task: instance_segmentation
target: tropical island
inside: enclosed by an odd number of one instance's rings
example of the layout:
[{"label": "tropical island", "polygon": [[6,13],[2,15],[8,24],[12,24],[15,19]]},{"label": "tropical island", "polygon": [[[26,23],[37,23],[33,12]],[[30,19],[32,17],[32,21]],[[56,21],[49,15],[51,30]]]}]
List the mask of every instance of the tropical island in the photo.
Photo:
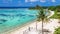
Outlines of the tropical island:
[{"label": "tropical island", "polygon": [[[6,9],[6,10],[4,10],[6,12],[10,11],[10,13],[7,15],[7,13],[4,13],[4,14],[0,14],[0,16],[4,16],[2,21],[4,21],[4,23],[0,23],[0,26],[3,26],[3,27],[0,28],[0,30],[4,28],[7,32],[6,32],[3,30],[2,32],[4,31],[4,33],[3,34],[17,34],[18,33],[18,34],[60,34],[60,5],[57,6],[49,6],[47,7],[47,6],[39,6],[39,5],[36,5],[35,7],[31,7],[27,9],[21,10],[21,9],[12,9],[12,10],[11,9]],[[10,31],[7,31],[7,29],[9,30],[9,28],[8,27],[10,27],[11,28],[12,27],[12,29]],[[15,11],[17,14],[13,14]],[[7,18],[7,21],[4,19]],[[4,28],[4,25],[7,26]],[[28,22],[25,22],[27,20]],[[19,25],[19,26],[16,26],[16,25]],[[18,12],[19,10],[20,12]],[[10,22],[8,22],[10,20]],[[14,26],[13,28],[12,26]],[[6,27],[7,29],[5,29]],[[10,8],[12,8],[10,7]],[[10,14],[10,13],[12,13]],[[35,13],[37,13],[35,14]],[[6,17],[4,18],[4,17]],[[10,19],[8,20],[8,19]],[[33,20],[33,19],[35,19]],[[11,21],[11,20],[13,20]],[[2,25],[2,24],[4,24]],[[18,7],[19,8],[19,7]],[[2,9],[3,10],[3,9]],[[17,12],[16,11],[17,11]],[[18,13],[17,12],[18,12]],[[16,22],[15,22],[16,21]],[[21,22],[20,21],[21,21]],[[7,22],[7,23],[6,22]],[[1,31],[0,31],[1,32]]]}]

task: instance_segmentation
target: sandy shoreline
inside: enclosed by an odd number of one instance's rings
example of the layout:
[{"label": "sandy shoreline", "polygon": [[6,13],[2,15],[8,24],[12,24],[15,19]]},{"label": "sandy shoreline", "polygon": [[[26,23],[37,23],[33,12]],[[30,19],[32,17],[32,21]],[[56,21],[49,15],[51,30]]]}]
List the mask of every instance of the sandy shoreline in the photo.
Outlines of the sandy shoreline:
[{"label": "sandy shoreline", "polygon": [[[2,34],[23,34],[23,31],[27,30],[29,26],[30,27],[36,28],[36,21],[32,21],[32,22],[26,24],[20,27],[21,26],[18,27],[12,31],[5,33]],[[48,24],[44,23],[44,28],[46,29],[48,29],[52,32],[49,34],[53,34],[55,28],[59,26],[60,26],[60,24],[56,23],[58,22],[58,19],[50,19],[50,23],[46,23]],[[37,23],[37,25],[39,27],[37,27],[40,31],[41,29],[41,23],[43,22],[41,22]],[[52,14],[49,16],[52,16],[54,14],[52,10]]]},{"label": "sandy shoreline", "polygon": [[[59,21],[56,19],[50,19],[54,21],[51,21],[51,23],[45,24],[44,27],[45,29],[49,29],[51,32],[51,34],[53,34],[55,27],[56,29],[59,25],[60,26],[57,22]],[[24,30],[25,31],[27,29],[29,28],[27,27],[31,27],[35,28],[36,22],[35,22],[31,24],[29,24],[26,26],[16,30],[8,34],[22,34]],[[38,29],[41,29],[41,22],[40,22],[36,25],[38,25]]]},{"label": "sandy shoreline", "polygon": [[[36,22],[34,21],[35,22],[28,24],[22,26],[24,27],[19,27],[15,29],[14,30],[7,33],[6,34],[23,34],[23,30],[24,31],[28,29],[28,27],[32,27],[35,28],[36,26]],[[48,23],[46,24],[45,22],[44,27],[45,29],[49,29],[51,32],[51,34],[55,31],[53,30],[58,27],[59,26],[60,26],[58,22],[57,24],[58,20],[59,19],[50,19],[50,23]],[[37,23],[38,27],[39,31],[41,28],[41,22]],[[2,33],[4,34],[6,33]]]},{"label": "sandy shoreline", "polygon": [[19,25],[13,29],[12,29],[9,31],[3,32],[5,33],[0,33],[1,34],[10,34],[10,33],[19,29],[22,30],[23,29],[24,31],[24,29],[29,27],[29,25],[34,23],[36,20],[29,22],[20,26]]}]

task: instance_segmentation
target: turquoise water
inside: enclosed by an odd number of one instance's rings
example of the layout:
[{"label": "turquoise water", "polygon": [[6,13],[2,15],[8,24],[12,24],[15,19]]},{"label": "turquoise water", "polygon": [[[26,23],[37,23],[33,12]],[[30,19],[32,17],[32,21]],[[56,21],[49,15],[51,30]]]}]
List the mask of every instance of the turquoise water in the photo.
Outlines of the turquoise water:
[{"label": "turquoise water", "polygon": [[[13,29],[18,26],[22,26],[22,25],[27,23],[36,19],[36,17],[37,11],[35,10],[21,9],[0,9],[0,33],[8,31],[12,29]],[[34,15],[33,16],[33,14],[34,14]]]}]

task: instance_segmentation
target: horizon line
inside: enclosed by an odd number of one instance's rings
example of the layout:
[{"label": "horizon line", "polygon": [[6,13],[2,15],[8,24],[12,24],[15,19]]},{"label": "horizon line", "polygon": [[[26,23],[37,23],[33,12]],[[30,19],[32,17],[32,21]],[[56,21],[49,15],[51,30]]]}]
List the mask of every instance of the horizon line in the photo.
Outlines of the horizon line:
[{"label": "horizon line", "polygon": [[31,8],[29,7],[0,7],[0,9],[14,9],[25,8]]}]

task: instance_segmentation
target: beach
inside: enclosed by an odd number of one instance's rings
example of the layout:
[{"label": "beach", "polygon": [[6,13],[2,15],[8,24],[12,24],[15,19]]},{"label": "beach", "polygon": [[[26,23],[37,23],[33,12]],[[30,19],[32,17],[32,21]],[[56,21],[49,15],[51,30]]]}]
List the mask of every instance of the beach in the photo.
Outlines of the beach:
[{"label": "beach", "polygon": [[[36,21],[33,21],[33,22],[26,24],[21,27],[19,27],[17,28],[12,31],[5,33],[2,34],[23,34],[23,32],[29,29],[30,26],[32,29],[36,29]],[[55,29],[56,28],[60,26],[59,22],[58,24],[58,19],[50,19],[49,23],[44,23],[44,27],[42,28],[47,29],[51,32],[48,34],[53,34],[53,33]],[[42,26],[41,28],[42,25],[42,22],[38,22],[37,25],[37,29],[40,30],[41,30]],[[54,14],[53,11],[49,17],[53,15]]]},{"label": "beach", "polygon": [[[58,22],[58,19],[49,19],[51,20],[50,23],[46,23],[48,24],[44,23],[44,29],[50,29],[48,30],[52,32],[49,34],[53,34],[55,28],[59,27],[60,25]],[[23,34],[23,33],[26,29],[27,31],[29,27],[33,27],[34,30],[36,27],[36,22],[29,24],[21,28],[19,28],[7,34]],[[37,23],[37,26],[38,30],[41,30],[41,22]]]}]

